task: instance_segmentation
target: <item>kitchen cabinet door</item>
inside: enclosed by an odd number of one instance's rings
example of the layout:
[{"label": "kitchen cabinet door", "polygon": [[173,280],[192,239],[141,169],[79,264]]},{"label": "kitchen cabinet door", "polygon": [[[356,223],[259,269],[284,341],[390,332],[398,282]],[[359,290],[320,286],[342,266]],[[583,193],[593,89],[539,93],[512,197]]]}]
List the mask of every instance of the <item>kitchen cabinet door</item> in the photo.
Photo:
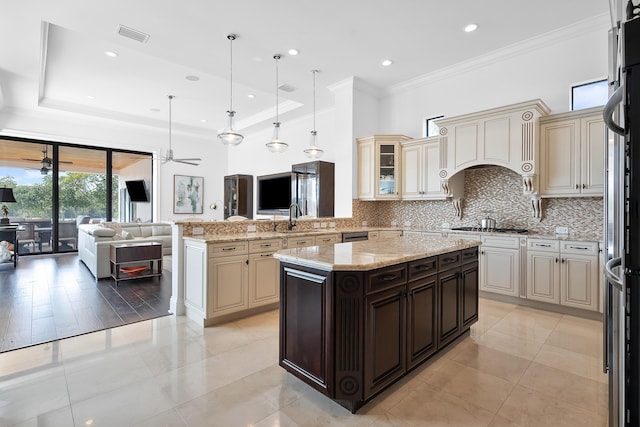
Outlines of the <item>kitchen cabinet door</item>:
[{"label": "kitchen cabinet door", "polygon": [[407,299],[407,368],[410,369],[423,361],[436,351],[437,347],[437,275],[434,274],[428,277],[414,281],[408,284]]},{"label": "kitchen cabinet door", "polygon": [[527,251],[527,298],[529,299],[558,304],[560,303],[560,275],[559,260],[560,256],[558,252]]},{"label": "kitchen cabinet door", "polygon": [[362,200],[399,200],[400,196],[402,169],[400,142],[412,139],[403,135],[373,135],[368,137],[358,138],[358,198]]},{"label": "kitchen cabinet door", "polygon": [[562,260],[561,287],[560,303],[563,305],[578,308],[594,311],[598,311],[598,256],[586,255],[563,255]]},{"label": "kitchen cabinet door", "polygon": [[469,264],[463,264],[461,268],[461,307],[460,309],[462,318],[461,321],[462,329],[466,328],[477,321],[478,317],[478,301],[479,267],[477,261]]},{"label": "kitchen cabinet door", "polygon": [[208,259],[208,286],[207,317],[214,317],[248,309],[248,254],[242,255],[213,257]]},{"label": "kitchen cabinet door", "polygon": [[480,290],[519,297],[520,268],[519,255],[519,249],[497,248],[483,246],[482,247],[480,261]]},{"label": "kitchen cabinet door", "polygon": [[365,400],[390,384],[403,375],[406,370],[406,357],[405,353],[406,345],[406,283],[387,290],[368,295],[365,300],[366,321],[365,352],[365,378],[364,382]]},{"label": "kitchen cabinet door", "polygon": [[438,277],[438,286],[437,290],[438,296],[438,347],[441,347],[456,338],[461,331],[461,320],[460,311],[461,301],[460,278],[460,268],[454,268],[440,273]]},{"label": "kitchen cabinet door", "polygon": [[273,257],[273,252],[249,254],[249,307],[255,307],[272,303],[279,301],[279,261]]},{"label": "kitchen cabinet door", "polygon": [[604,162],[605,127],[602,114],[596,114],[581,119],[581,191],[582,194],[604,195],[604,178],[605,177]]}]

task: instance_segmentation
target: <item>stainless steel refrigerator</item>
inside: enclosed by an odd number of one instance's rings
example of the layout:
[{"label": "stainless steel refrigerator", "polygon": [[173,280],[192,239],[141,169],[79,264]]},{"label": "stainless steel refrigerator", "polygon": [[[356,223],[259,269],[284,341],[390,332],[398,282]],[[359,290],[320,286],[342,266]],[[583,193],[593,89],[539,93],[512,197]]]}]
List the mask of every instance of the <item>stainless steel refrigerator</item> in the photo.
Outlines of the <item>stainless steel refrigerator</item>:
[{"label": "stainless steel refrigerator", "polygon": [[609,376],[609,426],[640,426],[640,16],[640,9],[632,1],[610,0],[612,27],[609,33],[609,80],[611,97],[604,110],[604,118],[608,128],[607,137],[607,184],[605,188],[605,238],[607,249],[607,259],[605,267],[604,360],[604,370]]}]

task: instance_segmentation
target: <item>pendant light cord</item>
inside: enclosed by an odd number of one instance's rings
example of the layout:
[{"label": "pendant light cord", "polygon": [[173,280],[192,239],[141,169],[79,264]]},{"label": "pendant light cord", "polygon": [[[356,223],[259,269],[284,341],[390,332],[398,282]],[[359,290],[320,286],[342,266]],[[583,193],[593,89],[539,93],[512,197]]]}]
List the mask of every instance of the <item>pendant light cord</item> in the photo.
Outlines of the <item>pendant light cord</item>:
[{"label": "pendant light cord", "polygon": [[316,76],[317,70],[312,70],[313,76],[313,127],[314,133],[316,130]]},{"label": "pendant light cord", "polygon": [[171,151],[172,147],[172,140],[171,142],[172,134],[172,99],[174,98],[173,94],[168,96],[169,100],[169,148]]},{"label": "pendant light cord", "polygon": [[278,104],[279,106],[278,97],[278,81],[279,83],[278,74],[278,61],[281,57],[278,55],[274,55],[274,59],[276,60],[276,85],[275,89],[276,95],[276,122],[279,123],[279,111]]},{"label": "pendant light cord", "polygon": [[229,112],[233,111],[232,101],[233,97],[233,68],[232,63],[233,65],[233,39],[234,41],[236,37],[234,34],[230,34],[226,37],[229,39],[230,43],[230,107]]}]

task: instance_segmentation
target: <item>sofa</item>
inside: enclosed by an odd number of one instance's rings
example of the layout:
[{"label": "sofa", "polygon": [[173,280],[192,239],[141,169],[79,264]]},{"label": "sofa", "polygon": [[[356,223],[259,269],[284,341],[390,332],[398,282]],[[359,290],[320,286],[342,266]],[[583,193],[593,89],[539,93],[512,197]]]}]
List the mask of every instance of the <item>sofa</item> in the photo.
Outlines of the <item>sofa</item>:
[{"label": "sofa", "polygon": [[124,243],[144,241],[162,242],[163,264],[163,269],[171,269],[172,232],[170,223],[124,223],[106,222],[101,224],[78,224],[78,255],[96,279],[111,277],[110,254],[110,245],[114,243]]}]

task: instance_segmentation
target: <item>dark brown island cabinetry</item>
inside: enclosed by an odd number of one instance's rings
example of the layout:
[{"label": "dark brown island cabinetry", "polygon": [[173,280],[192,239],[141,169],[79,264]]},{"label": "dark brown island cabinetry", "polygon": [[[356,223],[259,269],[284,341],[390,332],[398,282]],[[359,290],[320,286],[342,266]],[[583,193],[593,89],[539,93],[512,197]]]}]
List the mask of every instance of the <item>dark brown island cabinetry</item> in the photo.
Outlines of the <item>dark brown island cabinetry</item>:
[{"label": "dark brown island cabinetry", "polygon": [[367,401],[461,335],[478,319],[478,247],[466,249],[367,271],[326,271],[281,261],[280,340],[280,366],[346,408],[354,412]]}]

